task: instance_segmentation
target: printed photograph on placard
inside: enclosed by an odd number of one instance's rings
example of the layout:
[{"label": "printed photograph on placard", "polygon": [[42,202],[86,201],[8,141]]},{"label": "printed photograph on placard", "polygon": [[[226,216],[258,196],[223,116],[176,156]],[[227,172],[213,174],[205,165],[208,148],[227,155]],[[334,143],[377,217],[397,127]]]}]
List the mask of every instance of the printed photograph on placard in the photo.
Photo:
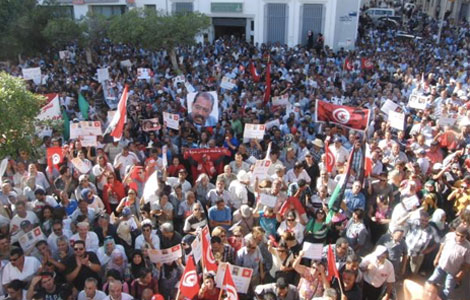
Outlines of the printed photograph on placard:
[{"label": "printed photograph on placard", "polygon": [[215,126],[218,121],[218,117],[219,113],[218,108],[218,99],[216,91],[208,91],[210,92],[205,92],[189,93],[187,96],[188,120],[195,125],[206,127],[210,127]]}]

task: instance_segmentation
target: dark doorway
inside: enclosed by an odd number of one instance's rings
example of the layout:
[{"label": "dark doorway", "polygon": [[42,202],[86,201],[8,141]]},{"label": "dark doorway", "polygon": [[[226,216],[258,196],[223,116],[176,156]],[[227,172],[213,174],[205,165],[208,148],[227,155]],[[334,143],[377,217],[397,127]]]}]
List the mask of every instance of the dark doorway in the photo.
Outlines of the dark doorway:
[{"label": "dark doorway", "polygon": [[215,39],[224,36],[230,36],[232,35],[239,38],[246,34],[246,19],[242,18],[213,18],[212,21],[214,28]]}]

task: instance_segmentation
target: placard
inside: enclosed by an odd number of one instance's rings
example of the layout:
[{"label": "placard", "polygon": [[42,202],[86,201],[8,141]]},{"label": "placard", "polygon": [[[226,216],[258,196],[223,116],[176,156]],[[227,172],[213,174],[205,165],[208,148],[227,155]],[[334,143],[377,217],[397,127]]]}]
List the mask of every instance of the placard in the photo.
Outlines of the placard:
[{"label": "placard", "polygon": [[[196,125],[200,126],[209,127],[213,127],[217,124],[219,117],[218,96],[216,91],[207,91],[205,92],[195,92],[187,94],[187,99],[188,119]],[[204,120],[206,123],[202,124]]]},{"label": "placard", "polygon": [[64,51],[59,51],[59,58],[63,60],[66,60],[70,58],[71,56],[71,55],[70,51],[66,50],[62,50]]},{"label": "placard", "polygon": [[169,128],[177,130],[179,129],[179,115],[166,112],[163,112],[163,121],[165,125]]},{"label": "placard", "polygon": [[132,62],[128,59],[126,60],[120,61],[120,65],[121,67],[125,67],[129,68],[132,67]]},{"label": "placard", "polygon": [[265,160],[257,160],[254,167],[252,175],[253,179],[259,178],[257,179],[260,181],[269,177],[268,174],[268,170],[271,165],[271,160],[267,159]]},{"label": "placard", "polygon": [[162,148],[162,164],[163,168],[169,167],[168,166],[168,159],[167,157],[168,147],[169,146],[165,145]]},{"label": "placard", "polygon": [[19,238],[19,242],[21,247],[25,253],[29,253],[35,247],[36,243],[42,240],[47,240],[40,227],[38,226],[29,232],[24,234]]},{"label": "placard", "polygon": [[275,196],[269,195],[264,193],[260,193],[259,195],[259,199],[260,203],[266,206],[273,208],[276,206],[277,201],[277,197]]},{"label": "placard", "polygon": [[77,157],[71,160],[72,163],[74,168],[75,168],[82,174],[86,174],[90,171],[92,167],[91,164],[88,164],[84,161]]},{"label": "placard", "polygon": [[142,79],[147,80],[151,78],[151,70],[148,68],[138,68],[137,71],[137,77],[138,79]]},{"label": "placard", "polygon": [[22,70],[23,78],[26,80],[33,80],[33,82],[37,85],[41,84],[41,78],[42,78],[40,66],[35,68],[23,68]]},{"label": "placard", "polygon": [[109,76],[109,71],[107,67],[103,68],[101,68],[97,69],[97,72],[98,82],[102,83],[103,82],[110,79]]},{"label": "placard", "polygon": [[421,94],[411,94],[409,100],[408,106],[412,108],[419,109],[423,110],[426,109],[428,97]]},{"label": "placard", "polygon": [[284,94],[284,95],[273,97],[272,98],[272,105],[275,106],[285,106],[289,103],[288,98],[289,100],[289,96],[288,94]]},{"label": "placard", "polygon": [[388,120],[389,122],[391,127],[400,130],[404,130],[405,126],[405,113],[396,112],[391,110],[391,111],[388,112]]},{"label": "placard", "polygon": [[185,82],[185,87],[188,93],[192,93],[196,92],[196,90],[193,86],[193,85],[188,82]]},{"label": "placard", "polygon": [[85,136],[98,136],[102,135],[101,121],[86,121],[74,122],[70,121],[70,138],[73,139],[77,139],[78,137]]},{"label": "placard", "polygon": [[257,139],[262,140],[264,137],[266,127],[265,124],[252,124],[246,123],[245,126],[243,135],[243,139]]},{"label": "placard", "polygon": [[86,136],[81,136],[80,139],[81,145],[84,147],[96,147],[97,145],[97,136],[89,135],[84,135]]},{"label": "placard", "polygon": [[452,116],[446,115],[448,116],[441,116],[438,121],[440,126],[454,126],[457,120],[457,116]]},{"label": "placard", "polygon": [[192,252],[191,253],[193,254],[195,261],[196,265],[202,258],[202,246],[201,235],[202,234],[198,233],[195,238],[191,245]]},{"label": "placard", "polygon": [[172,77],[173,86],[176,87],[177,87],[178,83],[185,83],[186,79],[185,81],[185,77],[184,75],[180,75],[178,76],[177,76],[173,78]]},{"label": "placard", "polygon": [[153,118],[151,119],[146,119],[142,120],[143,127],[142,125],[143,132],[144,131],[146,132],[151,131],[157,131],[161,129],[161,124],[158,122],[160,122],[158,118]]},{"label": "placard", "polygon": [[389,113],[389,111],[394,111],[396,112],[398,108],[400,108],[401,107],[392,101],[388,99],[387,99],[381,108],[381,111],[388,115]]},{"label": "placard", "polygon": [[150,259],[152,263],[164,263],[168,264],[173,262],[180,258],[182,255],[182,251],[181,244],[179,244],[175,246],[174,247],[160,250],[156,249],[148,249],[148,254]]},{"label": "placard", "polygon": [[36,118],[39,120],[57,120],[62,118],[59,99],[58,94],[45,94],[47,95],[42,95],[48,98],[48,103],[41,108],[40,112]]},{"label": "placard", "polygon": [[279,119],[275,119],[277,120],[273,120],[265,123],[266,130],[270,130],[271,128],[275,126],[279,128],[280,127],[280,123]]},{"label": "placard", "polygon": [[322,258],[323,244],[319,243],[315,243],[305,242],[303,244],[303,249],[304,253],[303,257],[306,258],[314,260],[321,260]]},{"label": "placard", "polygon": [[224,76],[221,81],[220,87],[224,89],[231,90],[236,89],[237,87],[236,82],[237,81],[226,76]]},{"label": "placard", "polygon": [[215,279],[216,286],[221,289],[225,273],[225,269],[229,266],[232,276],[233,281],[236,289],[238,293],[246,294],[248,290],[253,272],[253,269],[249,268],[231,265],[227,263],[220,263],[218,267]]},{"label": "placard", "polygon": [[419,198],[415,195],[409,197],[403,198],[402,202],[405,207],[408,211],[412,210],[414,207],[418,207],[419,205]]}]

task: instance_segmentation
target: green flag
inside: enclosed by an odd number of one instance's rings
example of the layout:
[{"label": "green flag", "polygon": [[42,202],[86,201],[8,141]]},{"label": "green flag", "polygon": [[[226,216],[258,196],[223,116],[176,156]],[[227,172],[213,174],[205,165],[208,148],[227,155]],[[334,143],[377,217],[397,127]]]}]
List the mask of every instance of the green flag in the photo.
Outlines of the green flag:
[{"label": "green flag", "polygon": [[88,115],[89,105],[85,98],[81,95],[83,94],[79,94],[78,101],[79,108],[82,115],[85,120],[88,120]]},{"label": "green flag", "polygon": [[66,109],[63,109],[62,114],[63,119],[64,123],[63,125],[64,127],[63,132],[63,136],[65,141],[68,141],[70,136],[70,122],[67,114],[65,110]]},{"label": "green flag", "polygon": [[352,165],[352,161],[354,154],[355,150],[353,146],[350,154],[346,169],[346,173],[342,176],[340,180],[336,186],[331,196],[329,201],[328,206],[329,211],[326,219],[326,223],[329,223],[334,215],[339,211],[347,185],[348,181],[349,181],[350,173]]}]

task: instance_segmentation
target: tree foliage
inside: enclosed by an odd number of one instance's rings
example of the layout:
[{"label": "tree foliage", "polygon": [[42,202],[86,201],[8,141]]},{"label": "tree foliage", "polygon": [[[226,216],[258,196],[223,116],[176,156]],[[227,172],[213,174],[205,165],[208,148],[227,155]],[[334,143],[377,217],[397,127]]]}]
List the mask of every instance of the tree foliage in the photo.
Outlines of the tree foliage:
[{"label": "tree foliage", "polygon": [[94,14],[90,12],[87,16],[80,21],[80,25],[82,33],[80,41],[81,45],[87,47],[92,47],[98,45],[102,42],[103,38],[108,36],[110,21],[104,15]]},{"label": "tree foliage", "polygon": [[67,18],[57,18],[59,19],[54,19],[48,22],[42,33],[51,45],[57,48],[62,48],[67,45],[75,41],[78,41],[82,34],[82,29],[78,23],[71,19]]},{"label": "tree foliage", "polygon": [[2,116],[0,119],[0,158],[10,155],[15,155],[16,151],[20,149],[26,150],[32,152],[34,145],[33,140],[34,140],[36,124],[35,119],[40,111],[40,107],[45,103],[46,99],[44,97],[32,93],[27,90],[23,79],[11,76],[3,72],[0,75],[0,115]]}]

